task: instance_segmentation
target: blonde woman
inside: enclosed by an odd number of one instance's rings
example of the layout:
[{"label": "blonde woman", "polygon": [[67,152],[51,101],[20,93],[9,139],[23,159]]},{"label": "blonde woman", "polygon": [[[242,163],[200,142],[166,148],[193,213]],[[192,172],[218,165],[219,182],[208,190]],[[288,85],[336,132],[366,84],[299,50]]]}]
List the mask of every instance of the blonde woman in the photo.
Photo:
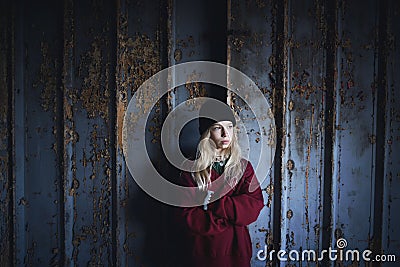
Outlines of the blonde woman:
[{"label": "blonde woman", "polygon": [[[252,254],[251,242],[247,226],[256,220],[264,205],[262,193],[257,181],[252,165],[246,160],[242,158],[236,132],[236,121],[232,110],[225,104],[209,101],[204,103],[200,110],[199,127],[201,138],[198,146],[196,159],[192,167],[192,172],[183,171],[180,176],[182,184],[196,189],[196,197],[200,196],[203,201],[203,206],[180,208],[177,215],[180,228],[184,236],[184,248],[181,266],[234,267],[249,267]],[[255,190],[251,190],[250,184],[257,184]]]}]

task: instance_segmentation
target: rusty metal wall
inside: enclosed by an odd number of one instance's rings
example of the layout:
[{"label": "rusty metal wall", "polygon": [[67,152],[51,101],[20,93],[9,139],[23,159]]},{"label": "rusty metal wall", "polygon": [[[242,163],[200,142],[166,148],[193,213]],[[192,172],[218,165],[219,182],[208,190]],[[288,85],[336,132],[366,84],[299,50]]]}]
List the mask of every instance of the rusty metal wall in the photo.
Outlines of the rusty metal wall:
[{"label": "rusty metal wall", "polygon": [[[276,125],[276,155],[272,169],[262,186],[266,206],[256,222],[249,227],[253,245],[252,266],[275,265],[256,259],[256,252],[266,245],[276,250],[321,250],[335,244],[338,238],[345,238],[350,249],[371,249],[376,253],[395,254],[400,262],[400,217],[396,207],[400,206],[400,94],[398,77],[400,73],[400,3],[394,0],[336,1],[330,0],[285,1],[271,0],[188,1],[180,0],[130,1],[21,0],[15,2],[1,1],[0,13],[0,266],[177,266],[179,262],[179,232],[171,222],[172,208],[156,201],[143,192],[131,178],[122,154],[122,121],[129,101],[141,83],[161,69],[179,63],[196,60],[209,60],[230,64],[254,80],[272,107]],[[250,161],[256,161],[259,150],[259,132],[243,102],[223,90],[214,90],[202,84],[188,84],[172,91],[160,100],[152,111],[146,140],[153,163],[163,173],[168,163],[161,153],[160,136],[163,119],[179,103],[198,96],[209,96],[229,101],[245,121],[249,137],[251,150]],[[194,135],[180,146],[189,152],[199,137]],[[315,266],[315,263],[287,261],[280,266]],[[184,131],[195,132],[197,125],[191,123]],[[351,262],[335,262],[340,266],[358,266]],[[324,261],[322,267],[336,264]],[[171,181],[176,172],[170,170]],[[395,262],[383,266],[397,266]]]}]

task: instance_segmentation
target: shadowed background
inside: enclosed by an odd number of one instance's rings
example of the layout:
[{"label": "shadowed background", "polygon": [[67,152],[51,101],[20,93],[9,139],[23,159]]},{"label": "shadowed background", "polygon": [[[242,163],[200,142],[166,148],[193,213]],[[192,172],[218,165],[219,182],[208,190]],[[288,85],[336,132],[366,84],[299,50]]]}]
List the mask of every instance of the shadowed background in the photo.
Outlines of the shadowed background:
[{"label": "shadowed background", "polygon": [[[266,206],[256,222],[249,227],[253,245],[253,254],[266,245],[276,250],[311,249],[318,251],[334,245],[338,238],[346,238],[349,249],[370,249],[376,253],[396,254],[400,258],[400,216],[397,208],[400,204],[400,94],[398,77],[400,73],[400,3],[394,0],[333,1],[327,0],[269,0],[188,1],[182,0],[128,1],[80,0],[40,1],[1,1],[0,35],[0,266],[179,266],[179,241],[170,216],[172,208],[155,201],[139,189],[126,168],[122,152],[122,121],[127,104],[137,88],[149,77],[164,68],[179,63],[196,60],[210,60],[228,64],[242,71],[255,81],[273,108],[276,126],[276,155],[272,170],[262,186]],[[229,101],[248,127],[252,161],[257,158],[259,137],[264,133],[255,127],[253,115],[240,100],[222,91],[188,81],[187,85],[175,89],[158,102],[147,125],[147,144],[154,164],[173,181],[177,170],[168,169],[160,147],[160,132],[163,120],[176,105],[190,98],[208,96]],[[190,151],[198,140],[197,124],[193,122],[183,130],[189,137],[180,142],[182,150]],[[285,262],[281,266],[312,266],[316,263]],[[252,266],[267,265],[253,257]]]}]

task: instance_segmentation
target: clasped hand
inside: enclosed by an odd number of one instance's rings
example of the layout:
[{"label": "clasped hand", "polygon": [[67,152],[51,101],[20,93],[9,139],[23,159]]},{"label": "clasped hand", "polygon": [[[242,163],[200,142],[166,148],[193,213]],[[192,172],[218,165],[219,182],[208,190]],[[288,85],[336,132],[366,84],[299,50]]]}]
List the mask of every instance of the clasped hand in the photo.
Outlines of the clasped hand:
[{"label": "clasped hand", "polygon": [[206,210],[207,210],[207,206],[210,202],[212,195],[214,192],[215,191],[207,190],[207,193],[204,199],[203,204],[203,209]]}]

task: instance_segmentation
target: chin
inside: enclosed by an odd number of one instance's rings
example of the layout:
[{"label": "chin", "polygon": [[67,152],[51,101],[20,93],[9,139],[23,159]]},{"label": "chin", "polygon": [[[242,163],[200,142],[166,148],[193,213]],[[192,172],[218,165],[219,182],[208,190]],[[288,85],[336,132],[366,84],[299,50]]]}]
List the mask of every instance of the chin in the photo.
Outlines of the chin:
[{"label": "chin", "polygon": [[229,145],[231,144],[222,144],[220,148],[225,149],[229,148]]}]

